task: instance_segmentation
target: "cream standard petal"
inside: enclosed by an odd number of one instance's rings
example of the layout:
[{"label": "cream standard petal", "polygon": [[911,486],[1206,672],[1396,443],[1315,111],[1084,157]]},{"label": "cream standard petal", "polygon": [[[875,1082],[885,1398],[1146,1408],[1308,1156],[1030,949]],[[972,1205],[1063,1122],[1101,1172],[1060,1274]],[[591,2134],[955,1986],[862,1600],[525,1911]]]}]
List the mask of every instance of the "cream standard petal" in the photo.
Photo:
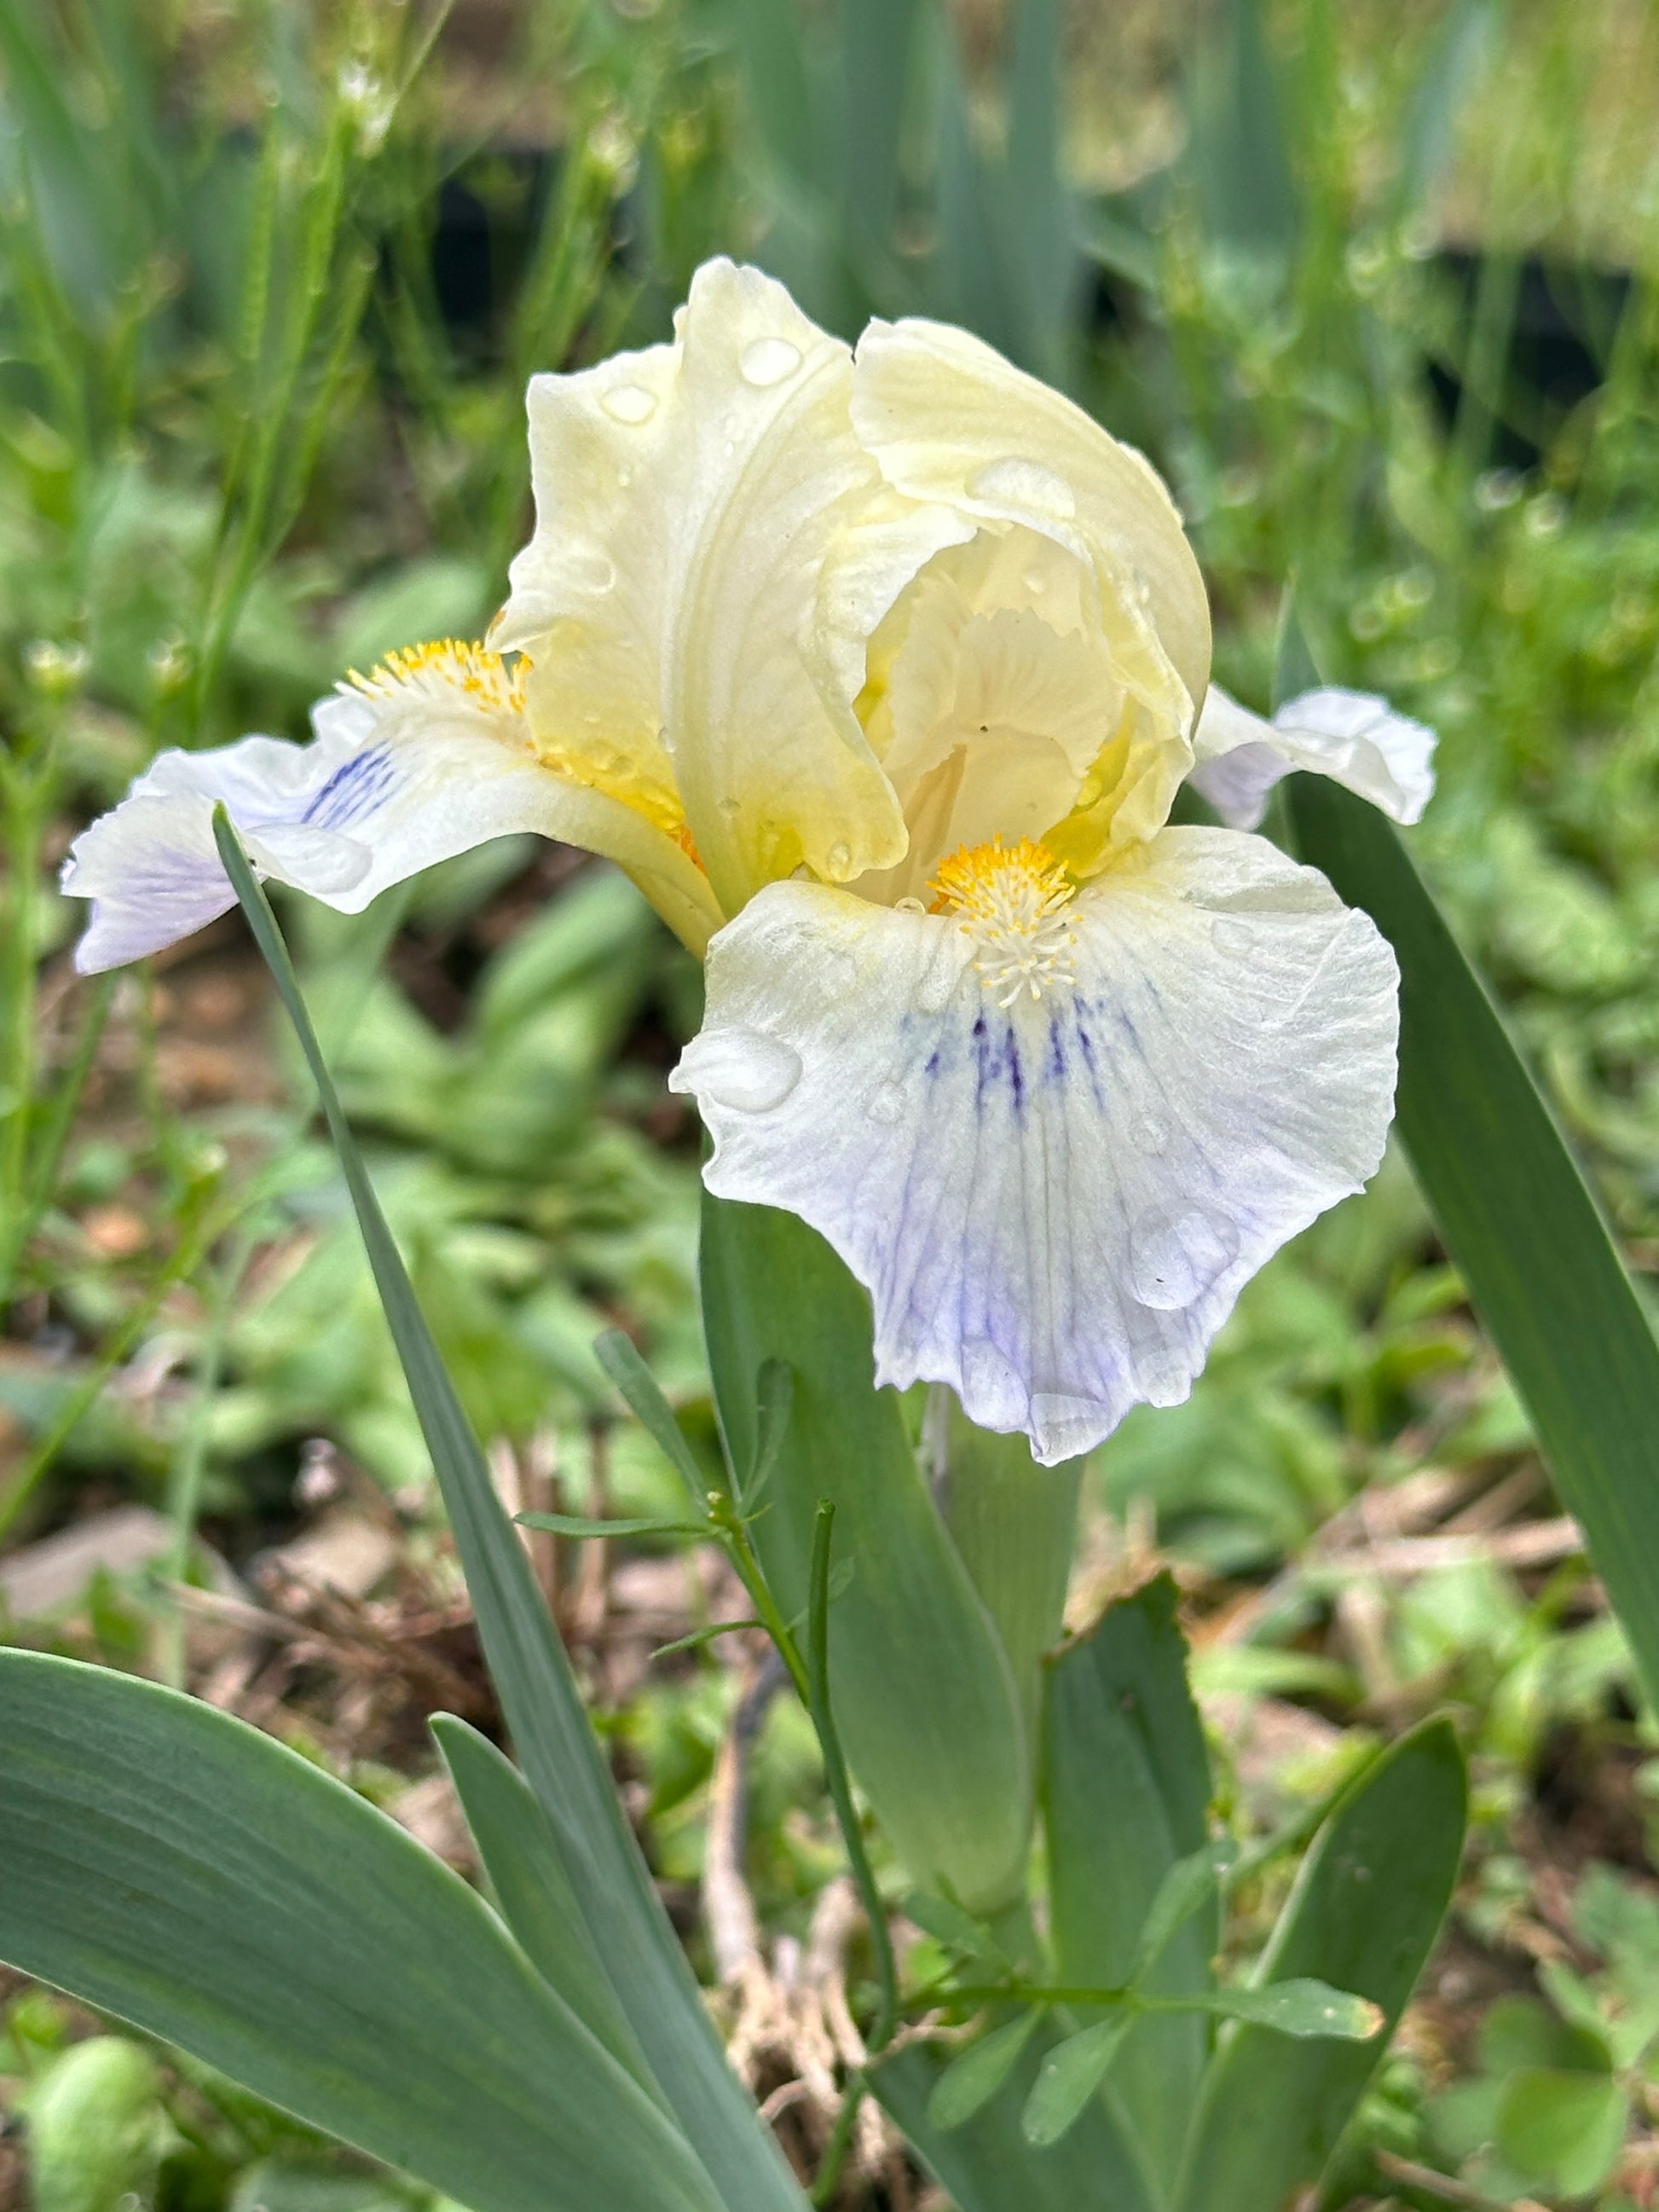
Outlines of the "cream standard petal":
[{"label": "cream standard petal", "polygon": [[1435,788],[1432,760],[1437,739],[1433,730],[1396,712],[1381,696],[1331,688],[1316,689],[1289,701],[1268,722],[1246,708],[1218,687],[1210,688],[1193,742],[1197,759],[1188,781],[1233,828],[1251,829],[1261,820],[1270,791],[1285,775],[1297,769],[1326,775],[1367,799],[1396,821],[1408,825],[1419,820]]},{"label": "cream standard petal", "polygon": [[901,800],[910,830],[910,849],[900,866],[860,880],[860,892],[889,904],[901,896],[922,896],[938,861],[963,845],[1039,836],[1073,810],[1085,780],[1121,714],[1122,695],[1098,621],[1091,619],[1083,588],[1090,572],[1074,557],[1031,531],[982,529],[971,543],[942,551],[905,592],[871,641],[871,685],[862,703],[871,742]]},{"label": "cream standard petal", "polygon": [[[851,709],[861,678],[847,626],[869,610],[872,623],[925,559],[963,526],[893,495],[850,428],[850,350],[809,322],[781,287],[759,272],[717,259],[698,270],[672,346],[619,357],[574,377],[537,377],[529,392],[538,529],[517,560],[495,641],[527,647],[537,664],[530,702],[538,734],[574,755],[596,745],[619,750],[641,778],[672,775],[710,881],[729,912],[763,883],[805,865],[836,881],[901,858],[906,838],[898,806]],[[831,547],[840,547],[833,585],[826,574]]]},{"label": "cream standard petal", "polygon": [[73,845],[62,876],[64,891],[93,901],[92,920],[76,951],[82,972],[95,972],[143,957],[192,933],[235,903],[212,837],[213,809],[224,803],[258,872],[347,912],[359,912],[386,886],[499,835],[532,830],[617,859],[695,950],[720,919],[700,872],[679,846],[615,799],[571,782],[541,763],[532,747],[510,678],[493,655],[448,645],[396,657],[373,677],[321,702],[313,716],[316,740],[307,747],[258,736],[217,751],[163,753],[120,805],[93,823]]},{"label": "cream standard petal", "polygon": [[1029,1434],[1039,1460],[1052,1464],[1097,1443],[1135,1403],[1182,1401],[1243,1283],[1280,1244],[1376,1170],[1393,1106],[1398,979],[1393,956],[1366,916],[1344,908],[1323,878],[1259,838],[1178,828],[1079,893],[1043,993],[1000,1006],[975,966],[975,942],[952,917],[876,908],[823,886],[778,884],[763,894],[710,945],[706,1023],[670,1081],[695,1095],[715,1143],[704,1177],[719,1195],[793,1210],[825,1236],[872,1293],[879,1379],[946,1381],[981,1426]]},{"label": "cream standard petal", "polygon": [[1210,630],[1207,602],[1200,571],[1168,490],[1142,455],[1112,437],[1081,410],[963,330],[908,318],[894,325],[872,321],[859,343],[853,397],[854,426],[892,485],[911,497],[954,507],[975,517],[1024,524],[1096,563],[1129,626],[1117,639],[1126,681],[1158,690],[1159,672],[1136,646],[1156,645],[1184,688],[1187,712],[1203,694],[1210,669]]}]

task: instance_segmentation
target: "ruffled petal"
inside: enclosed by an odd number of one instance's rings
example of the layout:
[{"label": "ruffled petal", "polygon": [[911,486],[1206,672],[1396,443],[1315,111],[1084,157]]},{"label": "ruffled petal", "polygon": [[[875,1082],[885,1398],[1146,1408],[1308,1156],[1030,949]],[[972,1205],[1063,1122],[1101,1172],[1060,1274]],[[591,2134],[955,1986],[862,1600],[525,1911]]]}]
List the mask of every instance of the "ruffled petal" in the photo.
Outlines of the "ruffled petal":
[{"label": "ruffled petal", "polygon": [[1420,818],[1434,790],[1433,756],[1437,740],[1433,730],[1396,712],[1381,696],[1332,688],[1316,689],[1285,702],[1269,722],[1252,713],[1218,687],[1211,686],[1194,737],[1196,764],[1188,780],[1232,827],[1249,830],[1261,821],[1269,792],[1285,775],[1298,769],[1325,775],[1366,799],[1398,823],[1412,825]]},{"label": "ruffled petal", "polygon": [[224,803],[258,872],[355,914],[387,886],[499,835],[532,830],[606,855],[623,866],[684,939],[699,951],[720,919],[703,877],[680,846],[617,799],[568,781],[538,760],[508,681],[491,656],[447,648],[414,657],[322,702],[314,712],[315,742],[304,746],[259,736],[215,751],[162,753],[118,806],[94,823],[74,843],[62,874],[64,891],[93,901],[92,918],[75,955],[81,972],[97,972],[152,953],[197,930],[235,903],[212,836],[213,809]]},{"label": "ruffled petal", "polygon": [[805,865],[836,881],[902,858],[906,836],[898,805],[851,708],[863,679],[856,625],[874,623],[922,562],[966,526],[894,495],[851,430],[849,349],[817,329],[772,279],[720,258],[698,270],[671,346],[618,356],[590,371],[533,380],[529,399],[538,528],[517,560],[495,642],[528,649],[535,663],[529,701],[538,737],[577,757],[599,745],[620,755],[642,782],[672,783],[720,903],[733,912],[758,885]]},{"label": "ruffled petal", "polygon": [[1077,558],[1029,529],[990,527],[934,557],[871,639],[865,727],[902,805],[910,832],[909,851],[900,866],[860,880],[860,893],[884,902],[925,893],[936,864],[950,852],[993,838],[1038,837],[1068,813],[1122,709],[1122,690],[1085,588],[1091,573]]},{"label": "ruffled petal", "polygon": [[896,324],[872,321],[859,343],[852,402],[854,426],[890,483],[912,498],[947,506],[976,520],[1018,524],[1041,533],[1091,563],[1099,576],[1101,610],[1121,679],[1146,702],[1173,749],[1171,772],[1181,773],[1193,707],[1207,684],[1210,654],[1209,611],[1201,577],[1168,489],[1140,454],[1111,437],[1082,410],[963,331],[909,318]]},{"label": "ruffled petal", "polygon": [[973,940],[953,918],[875,908],[826,887],[787,883],[764,891],[710,944],[706,1021],[670,1081],[696,1097],[714,1142],[704,1179],[718,1195],[793,1210],[823,1234],[872,1294],[878,1379],[902,1387],[920,1377],[950,1383],[977,1424],[1028,1434],[1039,1461],[1052,1464],[1091,1447],[1138,1403],[1183,1400],[1242,1285],[1279,1245],[1376,1170],[1393,1107],[1398,970],[1369,918],[1343,908],[1322,876],[1291,862],[1266,841],[1224,831],[1177,828],[1086,887],[1069,908],[1073,978],[1003,1008],[981,979]]}]

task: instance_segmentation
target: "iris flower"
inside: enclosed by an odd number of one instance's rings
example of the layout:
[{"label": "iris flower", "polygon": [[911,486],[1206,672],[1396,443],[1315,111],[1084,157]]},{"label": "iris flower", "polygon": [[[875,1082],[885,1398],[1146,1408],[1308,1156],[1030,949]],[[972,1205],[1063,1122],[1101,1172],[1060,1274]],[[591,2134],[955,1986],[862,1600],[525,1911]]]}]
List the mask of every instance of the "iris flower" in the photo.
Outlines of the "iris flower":
[{"label": "iris flower", "polygon": [[[536,524],[486,648],[447,642],[396,654],[319,705],[307,748],[254,736],[217,752],[166,753],[73,848],[64,886],[94,903],[78,964],[100,969],[159,949],[232,904],[210,826],[222,800],[259,871],[351,913],[390,884],[503,832],[533,830],[610,857],[707,964],[706,1019],[669,1080],[695,1097],[713,1141],[704,1178],[719,1195],[790,1209],[823,1235],[871,1293],[878,1381],[946,1382],[976,1424],[1026,1434],[1044,1464],[1091,1447],[1135,1404],[1180,1401],[1243,1283],[1279,1246],[1376,1170],[1393,1108],[1397,1027],[1396,963],[1370,920],[1248,827],[1290,768],[1328,772],[1406,821],[1427,800],[1432,734],[1359,694],[1316,690],[1264,722],[1211,686],[1207,600],[1173,502],[1153,469],[1073,404],[961,331],[926,321],[872,322],[854,351],[821,331],[763,274],[717,259],[698,271],[671,342],[530,385]],[[1185,779],[1234,827],[1169,826]]]}]

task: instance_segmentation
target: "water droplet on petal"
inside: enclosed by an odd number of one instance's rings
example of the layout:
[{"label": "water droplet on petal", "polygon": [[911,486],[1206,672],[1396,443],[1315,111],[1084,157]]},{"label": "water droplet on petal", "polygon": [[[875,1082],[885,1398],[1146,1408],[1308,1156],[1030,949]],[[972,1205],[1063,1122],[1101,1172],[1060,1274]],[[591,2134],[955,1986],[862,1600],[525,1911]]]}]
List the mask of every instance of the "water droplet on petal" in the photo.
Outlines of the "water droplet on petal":
[{"label": "water droplet on petal", "polygon": [[926,1015],[937,1015],[943,1012],[952,999],[963,971],[958,961],[951,957],[954,948],[946,944],[936,947],[919,981],[914,995],[917,1012]]},{"label": "water droplet on petal", "polygon": [[1047,589],[1048,579],[1040,570],[1033,569],[1024,574],[1022,580],[1024,588],[1034,594],[1039,594]]},{"label": "water droplet on petal", "polygon": [[827,872],[832,878],[843,879],[851,872],[852,855],[850,846],[842,841],[831,845],[826,856]]},{"label": "water droplet on petal", "polygon": [[961,1358],[963,1407],[976,1421],[1019,1421],[1024,1419],[1029,1401],[1026,1389],[1013,1363],[992,1340],[981,1336],[964,1340]]},{"label": "water droplet on petal", "polygon": [[1090,1397],[1067,1394],[1039,1392],[1033,1394],[1030,1402],[1030,1419],[1038,1449],[1047,1456],[1056,1453],[1072,1458],[1092,1448],[1111,1425],[1107,1407]]},{"label": "water droplet on petal", "polygon": [[1253,950],[1258,940],[1258,932],[1250,923],[1234,917],[1222,916],[1212,922],[1211,931],[1212,939],[1218,950],[1229,954],[1243,954]]},{"label": "water droplet on petal", "polygon": [[657,397],[645,387],[630,384],[620,384],[603,392],[601,404],[606,412],[621,423],[635,427],[648,421],[657,410]]},{"label": "water droplet on petal", "polygon": [[890,1126],[903,1118],[907,1097],[902,1085],[895,1079],[882,1084],[870,1097],[866,1110],[871,1120],[881,1125]]},{"label": "water droplet on petal", "polygon": [[759,389],[777,385],[796,370],[803,358],[799,349],[786,339],[768,336],[756,340],[745,348],[739,359],[740,372],[746,381]]},{"label": "water droplet on petal", "polygon": [[1139,1304],[1154,1310],[1176,1311],[1190,1306],[1216,1283],[1237,1257],[1240,1241],[1237,1227],[1229,1217],[1208,1205],[1190,1201],[1150,1207],[1135,1219],[1129,1238],[1128,1287]]},{"label": "water droplet on petal", "polygon": [[688,1047],[681,1065],[693,1089],[710,1103],[750,1113],[765,1113],[781,1105],[794,1090],[803,1073],[801,1058],[787,1042],[747,1028],[736,1027],[703,1032]]},{"label": "water droplet on petal", "polygon": [[619,467],[617,472],[617,480],[619,487],[625,489],[630,486],[634,479],[634,471],[630,467]]},{"label": "water droplet on petal", "polygon": [[719,813],[728,819],[735,818],[741,811],[741,803],[734,797],[728,795],[719,798],[716,803]]},{"label": "water droplet on petal", "polygon": [[612,590],[617,580],[616,566],[609,556],[598,548],[574,548],[567,557],[566,572],[574,588],[597,596],[604,595]]},{"label": "water droplet on petal", "polygon": [[985,465],[969,477],[965,488],[970,497],[1019,507],[1060,520],[1071,519],[1076,513],[1076,497],[1072,487],[1052,471],[1038,464],[1010,456]]}]

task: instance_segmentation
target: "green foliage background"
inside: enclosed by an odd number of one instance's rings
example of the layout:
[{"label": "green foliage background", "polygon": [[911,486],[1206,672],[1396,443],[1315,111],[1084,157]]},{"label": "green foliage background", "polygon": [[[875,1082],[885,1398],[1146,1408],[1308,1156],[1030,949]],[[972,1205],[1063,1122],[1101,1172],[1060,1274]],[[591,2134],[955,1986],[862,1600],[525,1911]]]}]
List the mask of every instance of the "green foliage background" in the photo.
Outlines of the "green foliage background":
[{"label": "green foliage background", "polygon": [[[1228,3],[1175,10],[720,0],[489,8],[0,0],[0,710],[5,854],[0,1133],[0,1528],[19,1547],[97,1505],[138,1499],[167,1516],[166,1571],[108,1582],[16,1637],[182,1677],[191,1649],[165,1582],[191,1571],[198,1524],[237,1561],[289,1522],[301,1447],[321,1437],[401,1503],[410,1551],[446,1572],[421,1442],[304,1085],[230,931],[199,955],[100,989],[68,976],[75,915],[52,886],[67,836],[164,745],[303,732],[307,706],[345,670],[427,635],[480,633],[526,526],[525,377],[659,337],[696,263],[714,250],[757,256],[849,337],[868,313],[925,311],[969,322],[1146,447],[1173,483],[1214,590],[1220,678],[1265,707],[1284,580],[1332,679],[1379,690],[1441,732],[1441,791],[1413,849],[1510,1014],[1638,1269],[1659,1254],[1659,315],[1658,27],[1637,0]],[[1490,1948],[1522,1921],[1539,1808],[1571,1771],[1583,1856],[1639,1859],[1656,1778],[1621,1640],[1570,1548],[1538,1573],[1475,1547],[1422,1575],[1364,1577],[1352,1558],[1371,1501],[1437,1477],[1510,1480],[1550,1515],[1525,1419],[1434,1239],[1407,1165],[1393,1158],[1370,1191],[1320,1224],[1251,1285],[1188,1405],[1127,1422],[1090,1476],[1091,1559],[1109,1583],[1130,1534],[1174,1557],[1206,1615],[1196,1680],[1212,1697],[1272,1697],[1328,1724],[1286,1788],[1315,1796],[1382,1735],[1449,1700],[1477,1753],[1477,1840],[1462,1927]],[[436,872],[356,922],[297,906],[287,919],[342,1088],[467,1410],[483,1436],[558,1466],[574,1510],[672,1510],[675,1479],[647,1437],[618,1428],[592,1339],[623,1319],[702,1434],[711,1420],[695,1310],[696,1142],[659,1079],[697,1015],[697,974],[618,879],[509,842]],[[354,2207],[398,2201],[393,2184],[347,2175],[223,2086],[113,2053],[62,2069],[67,2019],[29,1991],[15,1999],[0,2072],[171,2203]],[[664,1666],[605,1717],[640,1778],[659,1869],[689,1879],[732,1680],[707,1653]],[[1491,2094],[1595,2005],[1638,1936],[1595,1923],[1578,2012],[1555,1990],[1540,2039],[1449,2028],[1395,2063],[1371,2138],[1450,2166],[1483,2138],[1442,2112],[1449,2072]],[[834,1856],[805,1735],[780,1716],[760,1749],[753,1871],[769,1917],[796,1928]],[[383,1752],[309,1740],[302,1709],[273,1723],[376,1794],[397,1787]],[[1567,2183],[1477,2172],[1497,2194]]]}]

